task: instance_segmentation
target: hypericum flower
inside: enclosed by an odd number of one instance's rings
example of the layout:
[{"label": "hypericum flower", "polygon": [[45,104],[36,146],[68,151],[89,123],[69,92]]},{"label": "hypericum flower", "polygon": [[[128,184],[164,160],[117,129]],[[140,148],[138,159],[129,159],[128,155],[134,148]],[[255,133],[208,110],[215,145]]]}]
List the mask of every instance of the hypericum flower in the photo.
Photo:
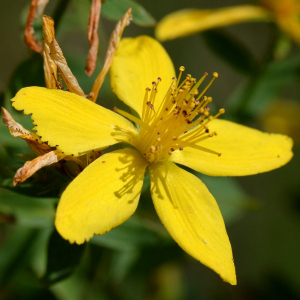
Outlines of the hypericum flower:
[{"label": "hypericum flower", "polygon": [[[118,112],[137,124],[137,127],[121,116],[77,95],[63,91],[33,87],[21,89],[12,100],[16,110],[24,110],[24,114],[31,114],[39,136],[50,145],[69,155],[81,155],[121,142],[128,143],[131,147],[110,152],[97,159],[83,170],[72,182],[63,193],[58,205],[55,223],[58,232],[67,240],[81,244],[88,240],[95,234],[103,234],[127,220],[136,210],[143,183],[144,174],[147,167],[150,173],[152,199],[159,218],[175,241],[189,254],[216,272],[226,281],[236,285],[236,278],[231,247],[220,211],[214,198],[200,179],[179,167],[175,163],[182,164],[202,173],[215,176],[236,176],[254,174],[271,170],[286,164],[292,157],[292,140],[286,136],[266,133],[227,121],[215,119],[225,111],[221,109],[217,114],[211,116],[207,105],[212,99],[204,95],[209,85],[200,93],[199,86],[206,75],[198,81],[188,74],[181,83],[182,66],[179,77],[175,78],[173,65],[168,55],[159,43],[150,37],[142,36],[122,40],[111,68],[111,82],[113,91],[126,103],[137,112],[139,118],[117,109]],[[153,87],[144,89],[151,81]]]},{"label": "hypericum flower", "polygon": [[244,5],[222,8],[209,10],[189,9],[181,10],[170,14],[164,17],[158,24],[156,28],[156,37],[161,41],[173,39],[193,34],[202,31],[249,21],[274,21],[279,27],[283,31],[293,39],[296,43],[300,44],[300,4],[299,0],[260,0],[262,6]]}]

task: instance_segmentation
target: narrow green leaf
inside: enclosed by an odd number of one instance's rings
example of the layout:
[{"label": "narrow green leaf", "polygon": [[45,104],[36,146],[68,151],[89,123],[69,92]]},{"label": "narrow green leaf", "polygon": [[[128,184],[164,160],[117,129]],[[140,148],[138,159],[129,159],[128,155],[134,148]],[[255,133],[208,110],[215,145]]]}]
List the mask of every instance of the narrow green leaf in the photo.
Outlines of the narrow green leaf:
[{"label": "narrow green leaf", "polygon": [[253,73],[257,68],[257,63],[252,55],[246,47],[237,40],[223,30],[211,30],[209,31],[205,31],[201,33],[203,39],[209,48],[218,56],[237,70],[244,73]]},{"label": "narrow green leaf", "polygon": [[42,56],[38,54],[34,53],[29,59],[24,61],[18,65],[12,76],[10,81],[8,90],[10,95],[8,96],[13,97],[21,88],[29,86],[45,86],[44,76],[43,69],[43,63]]},{"label": "narrow green leaf", "polygon": [[136,216],[132,216],[131,218],[121,225],[113,229],[109,232],[103,235],[99,235],[95,236],[91,239],[91,243],[95,244],[109,248],[122,251],[134,249],[143,246],[157,243],[160,240],[158,234],[145,226],[141,220]]},{"label": "narrow green leaf", "polygon": [[25,227],[37,228],[46,227],[52,226],[55,214],[55,205],[57,202],[57,198],[36,198],[24,196],[2,188],[0,188],[0,213],[4,218],[5,216],[14,222]]},{"label": "narrow green leaf", "polygon": [[227,107],[236,121],[250,119],[261,113],[268,103],[280,95],[281,90],[288,85],[299,82],[300,78],[300,56],[298,55],[282,61],[273,61],[268,64],[255,76],[245,85],[240,86],[231,97],[228,102]]},{"label": "narrow green leaf", "polygon": [[119,21],[126,11],[131,7],[133,8],[132,13],[133,22],[141,26],[154,26],[156,22],[154,18],[146,11],[144,7],[132,0],[106,0],[102,7],[102,9],[101,14],[105,17],[112,20],[117,21]]},{"label": "narrow green leaf", "polygon": [[28,256],[28,252],[37,234],[37,230],[33,230],[28,228],[24,228],[19,226],[20,227],[14,227],[9,237],[2,243],[0,251],[0,286],[10,281],[11,277],[17,272],[18,272]]},{"label": "narrow green leaf", "polygon": [[79,264],[85,248],[86,244],[80,245],[75,244],[71,244],[66,240],[61,237],[55,229],[49,239],[48,250],[47,269],[45,274],[42,280],[45,285],[50,285],[54,283],[62,280],[66,278],[72,274],[75,270]]},{"label": "narrow green leaf", "polygon": [[260,208],[260,204],[257,200],[250,197],[237,183],[234,178],[226,177],[215,177],[203,175],[198,173],[197,175],[205,184],[209,190],[215,198],[218,204],[224,219],[227,224],[237,221],[237,219],[241,218],[246,211],[252,210],[256,210]]}]

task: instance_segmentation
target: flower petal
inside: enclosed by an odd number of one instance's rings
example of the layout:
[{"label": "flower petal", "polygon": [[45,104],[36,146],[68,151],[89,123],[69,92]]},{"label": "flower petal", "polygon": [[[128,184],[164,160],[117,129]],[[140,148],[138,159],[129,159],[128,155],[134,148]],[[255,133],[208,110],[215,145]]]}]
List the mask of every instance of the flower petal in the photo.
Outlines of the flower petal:
[{"label": "flower petal", "polygon": [[126,38],[122,40],[116,53],[110,70],[111,78],[111,86],[114,93],[124,102],[136,111],[141,117],[145,90],[148,87],[152,87],[152,82],[157,80],[159,76],[162,80],[159,84],[156,102],[158,106],[161,100],[162,101],[165,94],[172,83],[171,79],[175,76],[175,72],[173,64],[165,49],[157,41],[150,37],[146,36],[140,36],[136,38]]},{"label": "flower petal", "polygon": [[217,204],[214,198],[200,179],[176,166],[171,161],[149,165],[151,184],[151,192],[156,211],[162,222],[172,237],[186,252],[199,261],[219,274],[223,280],[232,284],[236,284],[235,266],[233,262],[231,246],[226,231],[223,219]]},{"label": "flower petal", "polygon": [[187,9],[178,11],[170,14],[163,18],[157,25],[155,35],[161,41],[169,40],[193,34],[202,31],[215,28],[239,23],[247,21],[264,20],[269,20],[270,18],[268,11],[258,6],[244,5],[212,10],[207,10]]},{"label": "flower petal", "polygon": [[73,93],[59,90],[49,89],[38,87],[31,87],[21,89],[12,100],[14,107],[18,110],[24,110],[24,114],[32,114],[32,118],[36,126],[35,129],[43,142],[47,141],[50,146],[54,147],[68,155],[74,154],[76,156],[86,153],[93,150],[97,150],[122,141],[134,144],[138,134],[137,130],[129,121],[117,114]]},{"label": "flower petal", "polygon": [[277,22],[279,27],[297,43],[300,44],[300,17],[297,15],[294,16],[290,16],[289,18],[277,18]]},{"label": "flower petal", "polygon": [[62,195],[57,208],[55,226],[62,237],[73,243],[81,244],[88,240],[95,234],[103,234],[126,221],[135,211],[137,206],[143,183],[144,173],[147,163],[145,159],[134,149],[122,149],[106,154],[102,156],[86,168],[67,188]]},{"label": "flower petal", "polygon": [[[216,131],[217,135],[207,139],[198,143],[196,147],[186,147],[181,151],[174,151],[170,159],[174,162],[187,166],[197,171],[208,175],[217,176],[237,176],[250,175],[268,171],[281,167],[285,164],[292,158],[293,154],[291,150],[293,143],[292,139],[285,135],[264,133],[260,131],[228,121],[215,119],[209,125],[210,132]],[[222,156],[217,156],[219,152]]]}]

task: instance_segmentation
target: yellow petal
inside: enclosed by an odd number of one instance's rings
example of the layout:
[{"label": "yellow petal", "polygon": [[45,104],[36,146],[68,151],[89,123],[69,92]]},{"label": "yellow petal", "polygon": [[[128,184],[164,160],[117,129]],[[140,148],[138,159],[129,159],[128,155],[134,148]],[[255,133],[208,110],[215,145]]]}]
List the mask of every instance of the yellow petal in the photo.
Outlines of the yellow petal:
[{"label": "yellow petal", "polygon": [[206,30],[230,25],[248,21],[270,20],[270,13],[268,13],[263,7],[247,5],[223,8],[212,10],[207,10],[187,9],[178,11],[165,16],[157,25],[155,34],[157,39],[163,41],[182,37]]},{"label": "yellow petal", "polygon": [[159,76],[162,80],[159,84],[158,90],[159,90],[158,96],[155,102],[159,105],[172,82],[171,80],[175,75],[174,67],[170,58],[164,48],[154,39],[147,36],[140,36],[136,38],[126,38],[122,40],[116,53],[110,70],[111,78],[111,86],[114,93],[124,102],[136,111],[141,117],[145,90],[148,87],[152,88],[152,82],[157,80]]},{"label": "yellow petal", "polygon": [[170,162],[156,163],[149,166],[151,182],[151,192],[156,211],[162,222],[172,237],[179,245],[185,251],[193,257],[220,275],[223,280],[232,284],[236,284],[235,266],[233,262],[231,246],[226,231],[223,219],[217,204],[214,198],[203,183],[198,178]]},{"label": "yellow petal", "polygon": [[[173,152],[170,159],[174,162],[182,164],[204,174],[215,176],[237,176],[250,175],[268,171],[281,167],[285,164],[292,158],[293,154],[291,150],[293,143],[292,139],[285,135],[264,133],[260,131],[228,121],[215,119],[208,125],[210,132],[216,131],[217,135],[198,143],[196,148],[190,147],[186,147],[181,151],[177,151]],[[220,157],[217,153],[221,153]]]},{"label": "yellow petal", "polygon": [[278,25],[287,34],[297,43],[300,44],[300,0],[261,0],[261,4],[268,10],[274,14],[274,18]]},{"label": "yellow petal", "polygon": [[76,156],[94,150],[103,148],[121,141],[129,142],[134,144],[138,133],[136,129],[129,121],[117,114],[73,93],[59,90],[49,89],[38,87],[31,87],[21,89],[12,100],[14,107],[18,110],[24,110],[24,114],[32,114],[33,123],[36,125],[37,135],[41,136],[41,140],[45,142],[47,141],[50,146],[54,147],[68,155],[74,154]]},{"label": "yellow petal", "polygon": [[300,44],[300,17],[296,16],[291,16],[288,18],[278,18],[277,21],[279,27],[288,35],[297,43]]},{"label": "yellow petal", "polygon": [[62,195],[57,208],[55,226],[62,237],[73,243],[81,244],[88,240],[95,234],[103,234],[126,221],[135,211],[138,204],[144,177],[144,172],[148,162],[134,149],[122,149],[103,155],[86,168],[67,188]]}]

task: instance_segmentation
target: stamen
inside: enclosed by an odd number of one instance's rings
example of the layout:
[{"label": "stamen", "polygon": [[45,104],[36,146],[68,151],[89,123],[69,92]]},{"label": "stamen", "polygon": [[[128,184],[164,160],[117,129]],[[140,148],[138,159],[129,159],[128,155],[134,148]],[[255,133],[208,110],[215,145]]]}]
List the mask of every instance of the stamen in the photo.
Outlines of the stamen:
[{"label": "stamen", "polygon": [[119,109],[116,107],[114,107],[114,111],[122,115],[132,121],[136,123],[142,127],[143,127],[147,130],[151,132],[152,132],[153,129],[148,125],[139,119],[132,115],[124,111]]},{"label": "stamen", "polygon": [[211,97],[203,96],[218,75],[217,73],[213,73],[213,77],[205,88],[200,92],[198,90],[201,84],[208,75],[206,72],[198,81],[188,73],[180,82],[185,67],[179,67],[179,74],[178,79],[173,78],[165,97],[159,94],[158,86],[161,81],[159,76],[156,81],[152,81],[152,89],[147,88],[145,92],[141,120],[124,111],[115,108],[115,111],[132,121],[140,125],[140,144],[139,149],[144,155],[145,159],[152,163],[164,160],[175,151],[184,151],[185,146],[194,147],[218,155],[220,153],[198,146],[201,142],[216,135],[216,132],[209,132],[208,124],[226,111],[221,108],[218,113],[213,116],[210,115],[210,111],[207,105],[213,101]]}]

